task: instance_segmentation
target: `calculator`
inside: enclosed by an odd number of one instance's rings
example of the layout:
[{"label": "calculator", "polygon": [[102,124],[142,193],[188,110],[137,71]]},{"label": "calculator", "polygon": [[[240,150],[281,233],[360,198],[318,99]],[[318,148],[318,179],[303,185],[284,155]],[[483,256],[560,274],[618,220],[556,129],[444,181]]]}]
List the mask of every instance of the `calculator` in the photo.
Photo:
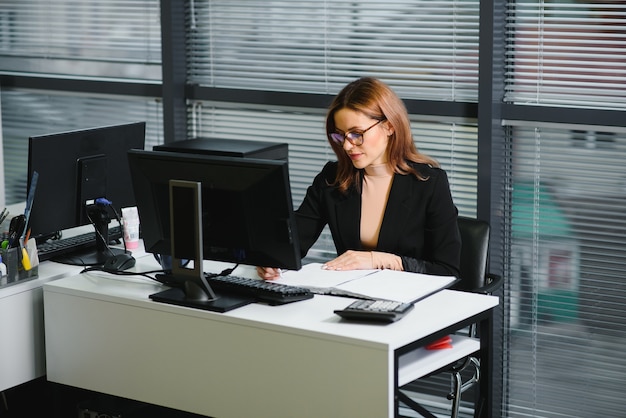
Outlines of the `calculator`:
[{"label": "calculator", "polygon": [[368,300],[355,301],[345,308],[340,310],[335,310],[334,313],[345,319],[368,322],[378,322],[389,323],[394,322],[400,319],[410,311],[414,307],[413,303],[405,303],[396,301],[382,300]]}]

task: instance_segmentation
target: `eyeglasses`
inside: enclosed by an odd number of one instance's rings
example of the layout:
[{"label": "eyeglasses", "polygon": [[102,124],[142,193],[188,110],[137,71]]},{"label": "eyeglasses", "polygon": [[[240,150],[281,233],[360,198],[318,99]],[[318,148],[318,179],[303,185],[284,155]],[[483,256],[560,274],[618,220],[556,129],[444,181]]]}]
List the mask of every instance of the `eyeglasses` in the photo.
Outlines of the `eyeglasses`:
[{"label": "eyeglasses", "polygon": [[343,134],[338,132],[334,132],[329,135],[337,144],[342,145],[346,139],[354,146],[359,146],[363,144],[364,140],[364,134],[368,131],[376,126],[387,119],[381,119],[369,127],[364,130],[355,132],[347,132]]}]

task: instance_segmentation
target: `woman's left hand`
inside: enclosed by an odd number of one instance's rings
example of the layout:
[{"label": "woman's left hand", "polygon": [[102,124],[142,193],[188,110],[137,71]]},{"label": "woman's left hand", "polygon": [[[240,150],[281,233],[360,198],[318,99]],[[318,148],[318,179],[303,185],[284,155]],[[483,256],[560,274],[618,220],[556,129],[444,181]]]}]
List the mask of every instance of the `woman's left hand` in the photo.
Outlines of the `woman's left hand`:
[{"label": "woman's left hand", "polygon": [[349,250],[332,260],[327,262],[323,265],[323,269],[330,270],[350,270],[369,269],[373,269],[372,254],[370,251],[359,251]]},{"label": "woman's left hand", "polygon": [[402,258],[394,254],[375,251],[361,251],[349,250],[336,258],[324,264],[323,268],[327,270],[348,270],[371,269],[389,269],[403,271]]}]

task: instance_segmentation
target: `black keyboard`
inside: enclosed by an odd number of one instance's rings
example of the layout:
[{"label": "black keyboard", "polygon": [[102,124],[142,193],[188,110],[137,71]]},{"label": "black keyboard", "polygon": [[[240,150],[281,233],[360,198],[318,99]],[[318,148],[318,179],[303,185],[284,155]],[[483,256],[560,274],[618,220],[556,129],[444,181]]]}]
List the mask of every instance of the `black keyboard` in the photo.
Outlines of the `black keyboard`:
[{"label": "black keyboard", "polygon": [[263,302],[272,305],[277,305],[309,299],[313,298],[314,294],[310,290],[306,288],[275,283],[267,282],[259,279],[247,278],[229,275],[225,276],[215,276],[207,275],[207,281],[213,290],[227,294],[250,296],[259,302]]},{"label": "black keyboard", "polygon": [[[82,250],[92,249],[96,247],[95,232],[96,231],[65,238],[54,240],[49,240],[41,243],[37,242],[37,247],[38,257],[40,261],[45,261],[73,252],[78,252]],[[118,226],[109,228],[109,241],[117,240],[122,237],[122,229]]]},{"label": "black keyboard", "polygon": [[352,303],[347,307],[341,310],[334,310],[335,313],[345,319],[361,321],[382,322],[393,322],[399,320],[411,310],[415,306],[411,303],[404,303],[395,301],[379,300],[359,300]]}]

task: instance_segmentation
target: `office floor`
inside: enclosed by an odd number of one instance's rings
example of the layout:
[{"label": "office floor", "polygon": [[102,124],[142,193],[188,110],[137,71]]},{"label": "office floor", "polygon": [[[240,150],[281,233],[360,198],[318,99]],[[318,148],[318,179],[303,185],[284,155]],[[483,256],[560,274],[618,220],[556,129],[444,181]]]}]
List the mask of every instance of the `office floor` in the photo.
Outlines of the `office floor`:
[{"label": "office floor", "polygon": [[4,399],[0,394],[0,418],[30,418],[35,417],[58,418],[95,418],[105,416],[113,418],[119,417],[128,418],[205,418],[198,415],[109,396],[85,390],[48,382],[43,378],[4,391]]}]

